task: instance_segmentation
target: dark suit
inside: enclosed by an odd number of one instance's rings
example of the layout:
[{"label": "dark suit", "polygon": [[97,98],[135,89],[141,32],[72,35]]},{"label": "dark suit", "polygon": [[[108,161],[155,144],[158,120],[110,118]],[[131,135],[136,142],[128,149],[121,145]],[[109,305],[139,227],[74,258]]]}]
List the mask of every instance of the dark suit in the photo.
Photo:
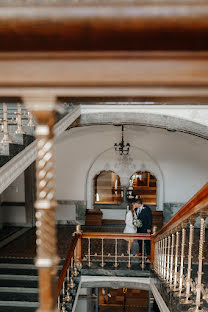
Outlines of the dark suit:
[{"label": "dark suit", "polygon": [[[137,215],[137,219],[140,219],[142,222],[142,227],[138,228],[137,229],[137,233],[147,233],[148,228],[150,231],[152,228],[152,213],[151,209],[147,206],[143,205],[143,208],[140,213],[137,214],[137,210],[135,208],[135,212]],[[146,255],[150,255],[150,241],[146,241],[145,243]],[[138,241],[139,245],[139,253],[143,252],[142,251],[142,241]],[[137,209],[139,209],[138,207]]]}]

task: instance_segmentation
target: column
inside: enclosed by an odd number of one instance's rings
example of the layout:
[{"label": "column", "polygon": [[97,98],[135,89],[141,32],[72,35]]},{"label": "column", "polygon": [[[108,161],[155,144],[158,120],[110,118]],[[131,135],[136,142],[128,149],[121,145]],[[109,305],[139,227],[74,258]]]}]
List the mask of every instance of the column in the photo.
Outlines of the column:
[{"label": "column", "polygon": [[32,97],[25,99],[25,103],[28,108],[33,114],[38,123],[35,133],[37,140],[36,180],[37,198],[35,205],[36,211],[36,237],[37,253],[35,263],[38,269],[39,279],[39,299],[40,305],[39,312],[53,312],[57,311],[56,304],[56,283],[57,265],[59,261],[57,253],[56,231],[55,216],[56,203],[55,196],[55,181],[54,158],[54,136],[53,129],[55,121],[55,99],[51,98],[41,98]]}]

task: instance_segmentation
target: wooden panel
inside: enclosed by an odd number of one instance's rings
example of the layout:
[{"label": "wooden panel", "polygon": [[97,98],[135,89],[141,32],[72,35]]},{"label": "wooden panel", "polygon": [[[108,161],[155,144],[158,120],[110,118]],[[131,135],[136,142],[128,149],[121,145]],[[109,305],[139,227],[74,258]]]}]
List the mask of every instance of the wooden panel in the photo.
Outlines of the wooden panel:
[{"label": "wooden panel", "polygon": [[178,53],[174,54],[163,53],[149,54],[114,53],[88,54],[84,55],[64,54],[53,54],[49,57],[47,54],[31,55],[27,54],[24,59],[19,58],[15,59],[15,54],[11,56],[0,55],[0,67],[1,69],[0,84],[6,86],[63,86],[104,86],[108,85],[115,86],[175,86],[203,86],[208,85],[208,53],[195,54],[193,53],[182,54]]},{"label": "wooden panel", "polygon": [[102,225],[102,216],[103,214],[101,210],[97,209],[88,209],[86,212],[85,225]]},{"label": "wooden panel", "polygon": [[112,225],[117,224],[124,225],[125,224],[125,220],[110,219],[103,219],[102,222],[103,225],[111,225],[114,224]]},{"label": "wooden panel", "polygon": [[200,6],[198,1],[189,0],[173,1],[175,0],[163,1],[159,0],[137,1],[86,1],[75,1],[77,2],[59,0],[50,5],[51,1],[24,1],[22,5],[15,5],[15,1],[10,1],[11,5],[2,5],[0,11],[0,42],[2,42],[0,49],[5,51],[28,50],[42,50],[46,51],[53,50],[125,50],[159,50],[163,49],[168,50],[202,50],[207,49],[208,43],[207,37],[208,29],[208,6],[207,1],[200,0]]}]

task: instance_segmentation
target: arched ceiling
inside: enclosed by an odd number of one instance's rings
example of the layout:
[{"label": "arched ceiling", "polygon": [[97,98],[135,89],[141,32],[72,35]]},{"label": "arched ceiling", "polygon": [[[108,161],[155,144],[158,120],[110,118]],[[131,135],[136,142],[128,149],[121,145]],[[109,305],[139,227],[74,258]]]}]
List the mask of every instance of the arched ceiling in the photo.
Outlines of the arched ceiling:
[{"label": "arched ceiling", "polygon": [[118,125],[124,124],[138,126],[146,126],[165,129],[172,132],[176,131],[191,134],[208,140],[208,107],[206,106],[201,107],[192,106],[180,108],[170,107],[159,107],[155,108],[155,106],[150,107],[132,106],[126,106],[122,105],[118,106],[107,106],[103,109],[97,106],[81,106],[81,113],[80,118],[73,126],[77,127],[78,126],[103,125],[107,124]]}]

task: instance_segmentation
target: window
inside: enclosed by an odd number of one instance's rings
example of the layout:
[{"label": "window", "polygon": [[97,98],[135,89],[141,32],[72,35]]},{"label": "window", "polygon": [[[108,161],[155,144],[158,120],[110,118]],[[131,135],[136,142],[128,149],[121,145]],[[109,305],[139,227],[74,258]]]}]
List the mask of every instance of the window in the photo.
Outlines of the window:
[{"label": "window", "polygon": [[94,203],[97,204],[120,204],[121,202],[122,196],[122,192],[120,184],[120,180],[119,176],[112,171],[101,171],[100,174],[95,176],[94,179]]},{"label": "window", "polygon": [[156,205],[156,192],[157,182],[155,176],[150,173],[151,172],[144,171],[141,171],[134,173],[130,179],[128,191],[128,199],[141,197],[143,201],[144,204],[155,205]]}]

